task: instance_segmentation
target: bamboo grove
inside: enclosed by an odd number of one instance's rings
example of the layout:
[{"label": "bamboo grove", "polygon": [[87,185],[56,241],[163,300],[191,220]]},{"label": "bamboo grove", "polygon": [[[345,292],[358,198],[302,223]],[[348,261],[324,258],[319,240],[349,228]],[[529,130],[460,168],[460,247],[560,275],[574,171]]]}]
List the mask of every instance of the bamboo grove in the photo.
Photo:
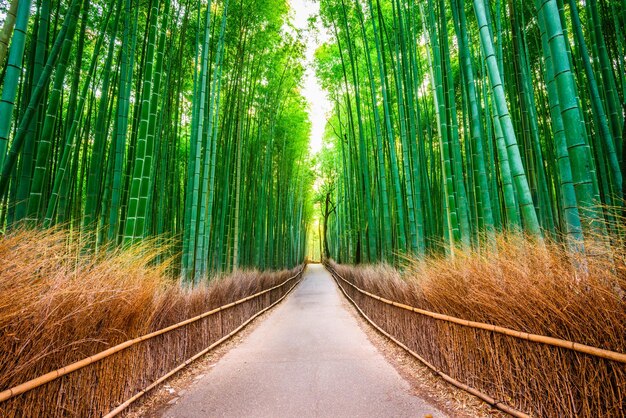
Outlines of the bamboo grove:
[{"label": "bamboo grove", "polygon": [[316,68],[335,105],[327,130],[327,144],[320,166],[324,182],[319,200],[326,220],[327,255],[343,262],[394,260],[397,254],[454,253],[456,248],[486,247],[500,231],[521,231],[540,240],[546,238],[562,240],[574,251],[585,251],[585,239],[610,234],[610,226],[621,213],[626,152],[624,148],[626,3],[622,0],[384,0],[321,0],[321,17],[333,40],[316,54]]},{"label": "bamboo grove", "polygon": [[303,46],[289,23],[288,5],[283,0],[183,0],[175,3],[168,0],[8,0],[0,4],[5,17],[0,36],[1,88],[0,113],[0,223],[3,228],[66,226],[83,241],[86,251],[132,244],[150,237],[170,237],[175,242],[173,252],[180,255],[181,277],[196,284],[210,272],[231,270],[247,266],[266,268],[290,267],[303,261],[306,227],[311,211],[309,195],[313,179],[308,162],[309,123],[305,103],[299,92],[303,71]]}]

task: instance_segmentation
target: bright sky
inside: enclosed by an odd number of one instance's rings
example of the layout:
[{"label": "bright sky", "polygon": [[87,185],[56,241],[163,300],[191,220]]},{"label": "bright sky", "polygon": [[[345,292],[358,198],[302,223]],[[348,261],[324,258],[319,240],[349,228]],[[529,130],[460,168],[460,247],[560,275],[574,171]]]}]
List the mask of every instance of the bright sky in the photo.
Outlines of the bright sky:
[{"label": "bright sky", "polygon": [[302,93],[309,103],[309,117],[312,124],[312,130],[310,146],[313,153],[316,153],[321,150],[324,131],[327,119],[327,114],[333,109],[324,91],[317,80],[313,66],[314,60],[314,53],[319,46],[331,38],[318,18],[316,23],[316,27],[314,31],[308,31],[308,18],[315,16],[319,13],[319,1],[313,0],[288,0],[293,12],[293,23],[296,28],[306,30],[305,36],[306,54],[306,69]]}]

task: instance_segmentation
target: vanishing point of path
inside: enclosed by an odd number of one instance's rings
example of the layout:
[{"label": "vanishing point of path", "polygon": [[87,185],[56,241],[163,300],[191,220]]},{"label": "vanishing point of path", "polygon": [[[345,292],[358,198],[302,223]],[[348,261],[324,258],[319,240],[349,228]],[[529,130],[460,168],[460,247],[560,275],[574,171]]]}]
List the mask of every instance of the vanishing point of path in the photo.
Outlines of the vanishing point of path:
[{"label": "vanishing point of path", "polygon": [[239,345],[226,354],[205,376],[193,384],[174,406],[164,412],[164,418],[235,417],[423,417],[430,414],[434,417],[443,417],[443,413],[411,393],[411,387],[375,348],[361,329],[356,319],[345,309],[338,291],[329,273],[320,265],[309,265],[302,283]]}]

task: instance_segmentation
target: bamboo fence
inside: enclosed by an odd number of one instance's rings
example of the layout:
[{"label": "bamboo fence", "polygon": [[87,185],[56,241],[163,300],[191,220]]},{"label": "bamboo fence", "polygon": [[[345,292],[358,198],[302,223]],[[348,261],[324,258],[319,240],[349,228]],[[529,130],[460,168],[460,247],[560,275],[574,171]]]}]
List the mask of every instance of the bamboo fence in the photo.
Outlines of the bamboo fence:
[{"label": "bamboo fence", "polygon": [[299,272],[275,286],[162,329],[127,341],[76,362],[0,392],[0,417],[45,416],[49,417],[74,416],[86,417],[107,416],[115,416],[136,400],[165,380],[237,333],[254,319],[284,299],[299,282],[304,269],[304,265]]},{"label": "bamboo fence", "polygon": [[358,287],[342,276],[328,262],[326,265],[343,293],[369,323],[446,381],[478,397],[492,406],[516,417],[541,416],[587,416],[626,417],[626,354],[546,336],[533,334],[485,323],[470,321],[417,308],[383,298]]}]

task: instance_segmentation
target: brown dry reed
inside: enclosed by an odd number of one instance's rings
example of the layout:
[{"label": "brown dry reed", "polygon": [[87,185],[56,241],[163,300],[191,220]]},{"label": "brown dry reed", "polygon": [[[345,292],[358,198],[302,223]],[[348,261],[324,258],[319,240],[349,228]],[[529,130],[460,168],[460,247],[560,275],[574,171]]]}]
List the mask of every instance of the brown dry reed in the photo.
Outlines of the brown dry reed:
[{"label": "brown dry reed", "polygon": [[[89,254],[71,239],[67,232],[57,231],[15,231],[0,240],[0,391],[4,390],[97,353],[127,340],[152,332],[277,285],[296,274],[297,270],[274,272],[241,271],[213,280],[209,284],[192,289],[182,288],[171,274],[168,262],[154,263],[163,251],[150,242],[124,250],[104,251],[97,255]],[[229,333],[253,315],[280,298],[293,283],[289,283],[264,295],[132,347],[0,404],[0,417],[90,417],[101,416],[198,352]]]},{"label": "brown dry reed", "polygon": [[[454,258],[435,256],[409,262],[402,273],[387,265],[353,267],[331,263],[332,267],[345,279],[364,290],[382,297],[419,308],[468,320],[492,324],[525,332],[553,337],[626,354],[626,249],[620,245],[608,250],[607,241],[585,242],[587,257],[568,251],[564,245],[553,243],[540,244],[516,235],[499,236],[492,250],[457,251]],[[446,374],[514,408],[538,417],[626,417],[626,364],[611,361],[576,352],[439,320],[385,304],[344,285],[344,289],[373,321]]]}]

